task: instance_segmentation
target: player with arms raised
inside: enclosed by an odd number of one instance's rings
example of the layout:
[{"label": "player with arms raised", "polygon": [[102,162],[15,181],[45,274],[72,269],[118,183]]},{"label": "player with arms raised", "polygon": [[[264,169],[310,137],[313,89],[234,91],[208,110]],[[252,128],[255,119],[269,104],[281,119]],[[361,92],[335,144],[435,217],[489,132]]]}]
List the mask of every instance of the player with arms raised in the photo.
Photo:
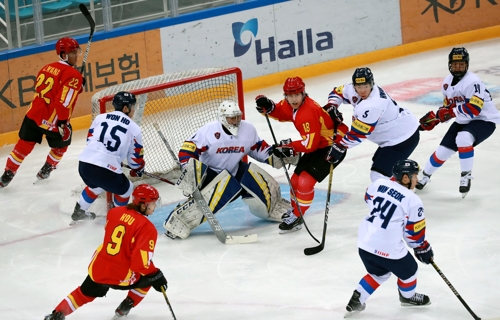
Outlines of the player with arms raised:
[{"label": "player with arms raised", "polygon": [[430,245],[425,239],[426,225],[422,201],[413,191],[418,181],[419,166],[414,160],[398,160],[393,168],[395,182],[384,178],[374,181],[368,188],[365,195],[365,199],[371,213],[360,224],[358,232],[358,248],[359,255],[368,273],[361,279],[346,308],[348,317],[354,312],[363,311],[366,307],[365,302],[378,287],[390,278],[391,273],[398,277],[397,283],[400,303],[404,306],[421,306],[431,304],[428,296],[416,292],[418,266],[415,260],[409,252],[407,246],[413,249],[416,257],[425,264],[429,264],[434,255]]},{"label": "player with arms raised", "polygon": [[145,164],[143,150],[142,133],[140,128],[132,119],[135,114],[136,96],[128,92],[118,92],[113,98],[112,103],[115,111],[99,115],[94,119],[88,132],[87,144],[79,157],[79,173],[86,185],[74,209],[72,216],[73,221],[84,220],[90,220],[95,218],[95,214],[87,211],[91,205],[102,192],[107,191],[113,194],[113,206],[123,206],[127,204],[133,189],[133,184],[122,171],[121,162],[127,158],[128,165],[133,169],[129,172],[132,177],[142,176]]},{"label": "player with arms raised", "polygon": [[160,292],[167,289],[167,281],[162,272],[152,262],[158,234],[155,226],[149,221],[148,216],[152,214],[156,208],[161,206],[161,199],[157,190],[151,186],[144,183],[136,187],[132,194],[132,202],[125,207],[116,207],[108,212],[103,243],[96,249],[88,268],[88,275],[83,283],[58,304],[50,315],[45,316],[44,320],[64,320],[66,316],[72,313],[77,309],[99,297],[104,297],[110,288],[118,290],[128,290],[127,296],[115,311],[114,319],[126,316],[130,310],[141,302],[152,286],[155,290]]},{"label": "player with arms raised", "polygon": [[242,162],[243,157],[247,155],[258,161],[280,168],[281,163],[275,154],[285,157],[285,163],[296,163],[297,157],[292,154],[282,154],[281,150],[271,147],[259,137],[255,128],[251,123],[241,119],[242,113],[237,103],[233,101],[223,101],[218,108],[218,121],[211,122],[203,126],[190,138],[184,142],[179,152],[179,159],[184,171],[176,184],[189,199],[175,209],[164,222],[164,226],[167,230],[166,235],[173,239],[177,237],[184,239],[188,237],[191,231],[204,221],[203,213],[198,207],[191,196],[196,188],[200,189],[201,194],[214,214],[223,209],[228,203],[241,196],[243,201],[248,205],[251,213],[260,218],[272,221],[281,221],[281,216],[291,208],[288,201],[282,198],[279,184],[265,171],[255,164]]},{"label": "player with arms raised", "polygon": [[[291,187],[295,192],[302,215],[308,210],[314,198],[314,187],[317,182],[323,181],[330,171],[330,164],[324,159],[332,143],[335,132],[342,132],[336,137],[340,138],[348,129],[342,122],[342,117],[339,113],[335,116],[335,120],[330,117],[329,113],[308,96],[305,90],[305,84],[299,76],[286,79],[283,88],[285,98],[277,103],[262,95],[256,97],[257,111],[282,122],[292,122],[303,139],[294,141],[290,139],[282,140],[278,148],[285,150],[289,149],[296,153],[304,153],[300,159],[291,178]],[[292,205],[294,210],[283,215],[282,222],[279,226],[280,233],[288,233],[302,229],[303,219],[293,198]],[[339,159],[335,166],[343,160]]]},{"label": "player with arms raised", "polygon": [[41,143],[44,135],[51,149],[45,163],[36,175],[37,179],[42,180],[49,178],[50,174],[57,166],[71,143],[72,131],[70,120],[79,94],[82,90],[83,80],[82,76],[75,67],[81,50],[77,41],[71,38],[65,37],[56,42],[56,52],[60,60],[44,66],[38,73],[35,84],[35,94],[26,114],[19,131],[19,139],[7,160],[5,170],[0,179],[0,188],[6,187],[12,180],[24,160],[32,151],[36,143]]},{"label": "player with arms raised", "polygon": [[431,111],[420,119],[422,130],[432,130],[437,124],[456,118],[447,131],[436,151],[432,154],[427,162],[423,171],[423,177],[417,185],[417,189],[422,189],[430,180],[431,175],[438,169],[454,154],[458,151],[460,161],[461,173],[459,191],[464,198],[470,190],[475,147],[492,135],[496,128],[496,124],[500,123],[500,116],[492,100],[491,94],[477,75],[469,71],[469,54],[464,47],[452,49],[449,55],[448,65],[450,73],[443,81],[442,90],[444,97],[443,106],[438,109],[437,114]]},{"label": "player with arms raised", "polygon": [[390,179],[392,175],[392,167],[399,160],[407,159],[419,143],[418,121],[410,111],[401,107],[380,87],[375,85],[373,75],[370,69],[365,67],[356,69],[352,77],[352,83],[345,84],[334,88],[328,96],[328,104],[333,108],[337,108],[343,103],[350,103],[353,107],[353,114],[351,128],[341,140],[334,143],[327,157],[328,161],[334,164],[344,157],[346,150],[357,146],[365,140],[370,140],[379,146],[372,158],[372,163],[370,177],[372,182],[380,178]]}]

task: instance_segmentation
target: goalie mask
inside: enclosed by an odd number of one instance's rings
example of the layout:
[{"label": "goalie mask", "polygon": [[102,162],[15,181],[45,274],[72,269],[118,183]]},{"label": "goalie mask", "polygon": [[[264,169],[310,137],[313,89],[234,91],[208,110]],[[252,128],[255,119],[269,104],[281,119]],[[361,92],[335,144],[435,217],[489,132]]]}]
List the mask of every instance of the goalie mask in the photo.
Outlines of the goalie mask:
[{"label": "goalie mask", "polygon": [[237,103],[233,101],[227,101],[223,101],[220,105],[218,109],[217,116],[220,123],[233,135],[237,136],[240,123],[241,123],[241,118],[242,113]]}]

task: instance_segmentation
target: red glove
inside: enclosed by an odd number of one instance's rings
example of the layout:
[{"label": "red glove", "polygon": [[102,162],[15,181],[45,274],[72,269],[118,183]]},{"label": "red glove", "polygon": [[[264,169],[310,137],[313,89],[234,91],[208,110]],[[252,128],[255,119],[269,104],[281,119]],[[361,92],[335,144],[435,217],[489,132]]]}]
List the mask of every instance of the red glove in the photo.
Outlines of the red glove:
[{"label": "red glove", "polygon": [[438,109],[436,116],[436,118],[440,120],[440,122],[445,122],[456,116],[453,110],[453,109],[456,105],[454,103],[447,106],[443,106]]},{"label": "red glove", "polygon": [[142,166],[136,169],[131,169],[130,172],[130,176],[133,177],[142,177],[144,173],[145,165],[142,165]]},{"label": "red glove", "polygon": [[63,141],[67,141],[71,138],[72,132],[72,128],[69,122],[65,121],[58,121],[58,129]]},{"label": "red glove", "polygon": [[431,111],[426,114],[419,120],[420,124],[419,130],[424,131],[429,131],[431,130],[440,123],[440,120],[436,118],[434,111]]}]

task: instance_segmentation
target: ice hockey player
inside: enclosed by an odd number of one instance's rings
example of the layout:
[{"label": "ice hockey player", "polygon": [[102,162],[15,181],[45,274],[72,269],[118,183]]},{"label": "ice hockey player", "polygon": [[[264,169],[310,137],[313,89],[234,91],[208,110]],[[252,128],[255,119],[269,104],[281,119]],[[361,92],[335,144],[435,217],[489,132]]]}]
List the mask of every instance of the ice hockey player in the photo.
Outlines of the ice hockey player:
[{"label": "ice hockey player", "polygon": [[373,156],[370,177],[372,182],[380,178],[390,179],[392,175],[392,167],[399,160],[407,159],[419,143],[419,121],[409,110],[401,107],[380,87],[374,84],[374,76],[369,68],[356,68],[352,77],[352,83],[345,84],[334,88],[328,96],[328,103],[337,109],[341,103],[350,103],[353,107],[353,114],[351,128],[341,140],[333,144],[327,156],[328,161],[334,164],[344,157],[346,150],[355,147],[367,139],[379,145]]},{"label": "ice hockey player", "polygon": [[161,270],[156,267],[152,261],[158,234],[155,226],[149,221],[148,216],[152,214],[156,208],[161,206],[161,199],[157,190],[151,186],[144,183],[136,187],[132,194],[132,202],[124,207],[115,207],[108,212],[103,243],[96,249],[88,268],[88,275],[82,284],[59,303],[50,315],[45,316],[44,320],[62,320],[77,309],[99,297],[104,297],[109,289],[124,290],[128,291],[127,297],[122,301],[115,311],[115,319],[127,316],[131,309],[139,304],[152,287],[159,292],[167,289],[167,281]]},{"label": "ice hockey player", "polygon": [[[325,159],[334,137],[341,138],[348,128],[342,122],[342,115],[336,110],[325,110],[312,99],[308,95],[305,90],[305,84],[300,77],[293,77],[286,80],[283,87],[284,99],[277,103],[262,95],[256,97],[257,111],[262,114],[267,114],[272,118],[282,122],[292,122],[303,139],[294,141],[287,139],[281,141],[279,147],[289,149],[296,153],[303,153],[297,165],[291,178],[291,186],[295,193],[301,212],[300,212],[292,196],[292,205],[294,210],[283,215],[282,222],[279,226],[280,233],[288,233],[302,229],[303,219],[300,213],[304,214],[309,208],[314,198],[314,186],[328,176],[330,171],[330,164]],[[343,158],[338,159],[335,166],[339,165]]]},{"label": "ice hockey player", "polygon": [[71,116],[76,104],[79,94],[82,90],[82,76],[75,67],[81,50],[77,41],[71,38],[66,37],[58,40],[55,46],[59,61],[48,64],[39,71],[35,83],[35,94],[19,130],[19,139],[14,148],[7,159],[4,173],[0,178],[0,188],[7,187],[26,157],[32,152],[36,143],[41,144],[43,137],[47,140],[50,150],[45,163],[36,175],[38,180],[48,179],[51,173],[57,166],[71,143],[72,129],[70,122]]},{"label": "ice hockey player", "polygon": [[433,257],[433,251],[429,243],[425,240],[426,226],[423,204],[420,198],[413,192],[418,180],[419,166],[414,160],[398,160],[393,168],[394,181],[383,178],[374,181],[368,188],[365,195],[365,200],[368,205],[370,214],[365,217],[359,227],[358,234],[358,249],[359,255],[368,273],[361,279],[346,307],[346,318],[353,313],[363,311],[366,307],[365,302],[381,284],[388,280],[392,273],[398,278],[397,282],[399,298],[402,306],[422,306],[430,304],[429,296],[416,292],[418,266],[406,246],[413,248],[415,256],[423,263],[429,264]]},{"label": "ice hockey player", "polygon": [[113,98],[112,103],[115,110],[111,112],[99,115],[94,119],[88,132],[87,144],[79,157],[79,173],[86,186],[82,192],[72,215],[73,221],[84,220],[90,220],[95,218],[95,214],[88,211],[91,205],[102,192],[107,191],[113,194],[113,206],[123,206],[127,204],[133,189],[133,184],[122,171],[121,164],[126,158],[129,166],[133,169],[129,172],[132,177],[143,176],[145,163],[143,156],[143,146],[141,129],[132,119],[134,115],[136,106],[136,96],[128,92],[118,92]]},{"label": "ice hockey player", "polygon": [[438,124],[455,118],[436,150],[430,157],[425,166],[422,178],[417,185],[417,189],[421,190],[430,180],[431,175],[438,169],[454,154],[458,151],[461,170],[459,191],[464,198],[470,190],[474,157],[474,148],[493,134],[496,128],[496,124],[500,123],[500,116],[492,100],[491,94],[477,75],[469,71],[469,53],[464,47],[451,49],[448,59],[448,66],[450,73],[443,81],[442,90],[444,97],[443,106],[438,109],[436,113],[430,111],[420,119],[422,130],[431,130]]},{"label": "ice hockey player", "polygon": [[218,109],[218,120],[205,125],[184,142],[179,152],[179,159],[183,169],[182,174],[176,184],[188,198],[184,203],[178,205],[176,209],[172,211],[164,223],[166,230],[166,235],[173,239],[177,237],[184,239],[188,237],[191,231],[204,221],[204,217],[200,208],[195,203],[191,196],[198,188],[214,214],[222,210],[226,205],[240,196],[249,207],[250,212],[257,217],[272,221],[281,221],[281,216],[291,208],[289,202],[281,197],[280,187],[273,177],[254,163],[245,163],[241,160],[247,155],[256,160],[280,168],[281,162],[277,156],[283,157],[286,163],[296,163],[299,157],[288,150],[272,147],[259,137],[253,124],[242,119],[242,113],[237,103],[229,100],[221,103]]}]

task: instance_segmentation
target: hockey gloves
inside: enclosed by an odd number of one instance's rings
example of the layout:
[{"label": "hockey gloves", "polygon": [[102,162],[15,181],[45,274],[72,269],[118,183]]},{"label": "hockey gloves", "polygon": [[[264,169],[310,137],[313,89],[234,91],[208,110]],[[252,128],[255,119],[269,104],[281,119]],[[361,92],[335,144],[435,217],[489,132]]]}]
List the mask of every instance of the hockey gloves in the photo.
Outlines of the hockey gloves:
[{"label": "hockey gloves", "polygon": [[69,122],[69,121],[64,120],[60,120],[57,124],[59,132],[61,135],[63,141],[68,141],[71,137],[72,132],[72,128]]},{"label": "hockey gloves", "polygon": [[342,113],[338,110],[338,106],[332,103],[328,103],[327,105],[323,106],[323,108],[330,116],[334,123],[338,125],[339,124],[343,122],[343,117]]},{"label": "hockey gloves", "polygon": [[456,116],[453,110],[453,108],[456,106],[453,102],[451,105],[445,106],[440,107],[437,112],[436,117],[438,119],[442,122],[445,122]]},{"label": "hockey gloves", "polygon": [[257,111],[262,114],[264,113],[269,114],[273,111],[275,107],[275,103],[264,95],[260,95],[255,98]]},{"label": "hockey gloves", "polygon": [[145,276],[149,282],[152,287],[158,292],[162,292],[162,287],[166,292],[167,288],[167,281],[161,270],[157,269],[159,270],[155,273],[151,275]]},{"label": "hockey gloves", "polygon": [[142,177],[144,173],[145,169],[144,170],[145,166],[144,165],[136,169],[131,169],[130,172],[130,176],[133,177]]},{"label": "hockey gloves", "polygon": [[281,141],[279,145],[273,145],[272,150],[272,152],[276,157],[281,158],[285,158],[297,156],[291,144],[293,140],[289,139],[281,140]]},{"label": "hockey gloves", "polygon": [[342,145],[338,143],[333,143],[325,158],[329,162],[335,166],[339,165],[342,162],[346,155],[347,148]]},{"label": "hockey gloves", "polygon": [[414,248],[414,253],[417,258],[417,259],[426,264],[430,264],[431,261],[434,255],[433,252],[432,248],[428,242],[426,241],[425,240],[421,247]]},{"label": "hockey gloves", "polygon": [[422,131],[429,131],[431,130],[440,123],[440,120],[436,118],[434,111],[430,111],[424,115],[419,121],[420,123],[419,130]]}]

